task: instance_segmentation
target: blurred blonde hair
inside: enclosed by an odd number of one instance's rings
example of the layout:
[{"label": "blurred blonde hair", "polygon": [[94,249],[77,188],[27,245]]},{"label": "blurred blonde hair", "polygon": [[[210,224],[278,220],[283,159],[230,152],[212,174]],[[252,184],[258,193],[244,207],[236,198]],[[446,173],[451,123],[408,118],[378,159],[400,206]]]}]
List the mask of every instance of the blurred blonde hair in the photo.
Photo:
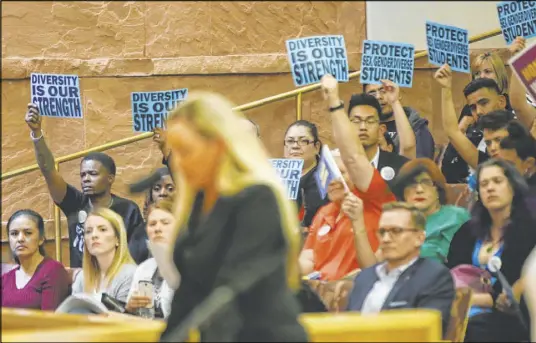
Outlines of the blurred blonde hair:
[{"label": "blurred blonde hair", "polygon": [[[293,289],[298,289],[300,284],[298,258],[301,238],[295,205],[287,197],[287,193],[270,162],[262,143],[253,133],[244,131],[239,121],[244,118],[242,113],[233,110],[233,104],[222,96],[214,93],[200,91],[189,94],[188,98],[169,114],[167,125],[178,118],[185,118],[196,127],[197,131],[202,135],[209,138],[217,137],[225,143],[226,153],[222,158],[216,183],[221,196],[233,196],[249,186],[262,184],[267,186],[273,191],[278,205],[284,236],[287,242],[287,278],[289,286]],[[180,173],[173,171],[176,182],[180,191],[175,196],[176,201],[175,216],[177,220],[177,227],[175,237],[188,220],[191,212],[195,195],[194,191]]]},{"label": "blurred blonde hair", "polygon": [[497,53],[493,52],[488,52],[476,56],[471,66],[472,78],[475,79],[475,75],[480,69],[482,65],[486,62],[490,63],[496,75],[497,79],[497,84],[502,95],[508,93],[508,76],[507,72],[506,67],[502,59]]},{"label": "blurred blonde hair", "polygon": [[[118,239],[118,245],[111,265],[105,275],[107,282],[104,286],[105,288],[111,282],[120,270],[123,265],[128,264],[135,264],[135,263],[129,252],[127,241],[127,235],[123,220],[121,216],[115,212],[107,208],[96,208],[87,216],[98,216],[104,218],[110,223],[114,230],[115,234]],[[89,253],[87,241],[84,246],[82,269],[83,267],[84,285],[84,292],[91,293],[99,289],[101,278],[101,272],[96,258]]]}]

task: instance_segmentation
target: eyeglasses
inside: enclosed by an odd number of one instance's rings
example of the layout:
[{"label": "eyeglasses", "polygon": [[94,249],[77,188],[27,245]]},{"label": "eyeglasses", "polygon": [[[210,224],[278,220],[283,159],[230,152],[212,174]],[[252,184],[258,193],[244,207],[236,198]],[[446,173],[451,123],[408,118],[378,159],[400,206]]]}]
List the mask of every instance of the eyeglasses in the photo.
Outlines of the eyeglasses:
[{"label": "eyeglasses", "polygon": [[417,187],[417,185],[425,186],[427,187],[431,187],[435,186],[435,184],[433,180],[429,179],[423,179],[421,180],[415,180],[408,185],[408,187],[413,188],[413,189]]},{"label": "eyeglasses", "polygon": [[408,228],[394,227],[392,228],[380,228],[377,230],[377,234],[381,237],[382,237],[387,233],[388,233],[390,237],[395,237],[400,236],[403,232],[410,231],[418,231],[421,229],[413,228]]},{"label": "eyeglasses", "polygon": [[291,146],[297,143],[300,146],[306,146],[312,143],[314,143],[314,140],[304,139],[300,139],[296,140],[292,139],[285,139],[284,141],[284,145],[287,146]]},{"label": "eyeglasses", "polygon": [[362,118],[357,117],[354,117],[350,118],[350,120],[351,122],[360,126],[363,122],[367,126],[371,126],[379,122],[379,120],[375,119],[370,117],[365,120],[360,119]]}]

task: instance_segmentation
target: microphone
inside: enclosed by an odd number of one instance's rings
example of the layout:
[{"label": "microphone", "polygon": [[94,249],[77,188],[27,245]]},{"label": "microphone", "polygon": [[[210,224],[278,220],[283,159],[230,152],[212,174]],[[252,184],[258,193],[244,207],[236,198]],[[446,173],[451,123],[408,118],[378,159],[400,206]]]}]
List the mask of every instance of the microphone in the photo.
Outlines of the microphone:
[{"label": "microphone", "polygon": [[161,169],[157,169],[156,171],[142,179],[134,183],[129,185],[129,189],[130,193],[139,193],[147,191],[149,189],[157,182],[163,177],[164,173]]},{"label": "microphone", "polygon": [[496,275],[511,304],[521,323],[526,330],[528,330],[528,326],[526,324],[521,311],[519,304],[514,297],[513,290],[511,286],[503,274],[500,270],[502,266],[502,261],[498,256],[494,256],[489,259],[487,266],[490,272]]}]

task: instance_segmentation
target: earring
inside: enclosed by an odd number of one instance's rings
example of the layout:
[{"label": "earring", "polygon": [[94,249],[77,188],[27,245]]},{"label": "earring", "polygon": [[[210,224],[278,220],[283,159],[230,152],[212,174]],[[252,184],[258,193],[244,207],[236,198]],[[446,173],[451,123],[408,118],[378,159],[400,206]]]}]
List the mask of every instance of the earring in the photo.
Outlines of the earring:
[{"label": "earring", "polygon": [[120,244],[116,243],[116,247],[120,246],[118,245]]}]

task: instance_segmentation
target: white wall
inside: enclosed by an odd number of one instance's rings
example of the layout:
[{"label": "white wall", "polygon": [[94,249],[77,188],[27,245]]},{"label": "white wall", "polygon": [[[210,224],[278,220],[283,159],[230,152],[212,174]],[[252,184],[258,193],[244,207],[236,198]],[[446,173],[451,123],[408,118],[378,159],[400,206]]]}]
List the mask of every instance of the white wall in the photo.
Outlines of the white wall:
[{"label": "white wall", "polygon": [[[423,2],[403,1],[366,1],[367,27],[367,39],[409,43],[415,45],[416,50],[426,50],[425,25],[426,20],[467,29],[470,37],[476,35],[500,28],[496,7],[497,1],[485,1],[481,2],[473,1],[427,1]],[[500,35],[471,45],[471,49],[482,48],[506,48],[504,37]]]}]

